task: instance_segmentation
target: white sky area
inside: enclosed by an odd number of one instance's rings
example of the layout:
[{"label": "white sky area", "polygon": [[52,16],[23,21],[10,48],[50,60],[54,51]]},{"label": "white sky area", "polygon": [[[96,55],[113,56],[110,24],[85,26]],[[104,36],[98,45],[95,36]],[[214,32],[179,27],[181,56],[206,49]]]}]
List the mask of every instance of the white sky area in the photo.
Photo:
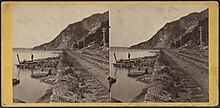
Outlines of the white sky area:
[{"label": "white sky area", "polygon": [[13,47],[20,48],[20,47],[29,48],[48,42],[52,40],[64,29],[70,24],[75,22],[80,21],[84,18],[88,17],[95,13],[103,13],[109,10],[109,6],[107,5],[88,5],[66,4],[58,4],[60,5],[54,4],[49,5],[47,4],[38,4],[40,5],[32,4],[15,4],[17,5],[13,5],[13,11],[12,15],[13,19],[12,23],[13,41]]},{"label": "white sky area", "polygon": [[110,46],[115,46],[128,47],[135,44],[145,41],[149,39],[161,28],[167,23],[172,21],[177,20],[181,17],[187,15],[192,12],[199,12],[208,8],[208,5],[149,5],[145,4],[141,5],[123,5],[125,4],[117,5],[99,5],[93,5],[61,4],[50,4],[52,5],[44,4],[38,4],[40,5],[32,4],[17,4],[13,6],[13,12],[12,14],[13,18],[12,23],[13,43],[13,47],[20,47],[31,48],[38,45],[48,42],[52,40],[64,29],[70,24],[79,21],[96,13],[103,13],[109,10],[110,12]]},{"label": "white sky area", "polygon": [[115,5],[110,7],[110,27],[111,25],[110,32],[110,46],[115,47],[129,47],[132,45],[134,45],[144,41],[146,41],[152,37],[157,31],[163,27],[166,23],[177,20],[182,17],[187,15],[192,12],[200,12],[208,8],[208,6],[206,5],[150,5],[143,4],[139,5]]}]

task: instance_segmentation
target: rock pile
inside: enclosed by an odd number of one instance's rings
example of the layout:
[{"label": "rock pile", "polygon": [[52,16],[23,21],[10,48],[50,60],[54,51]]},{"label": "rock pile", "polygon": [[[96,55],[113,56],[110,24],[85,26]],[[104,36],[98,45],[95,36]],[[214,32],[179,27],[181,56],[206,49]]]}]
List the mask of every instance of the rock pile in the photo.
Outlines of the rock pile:
[{"label": "rock pile", "polygon": [[27,102],[14,98],[13,97],[13,102],[16,103],[25,103]]},{"label": "rock pile", "polygon": [[172,102],[176,101],[177,93],[176,89],[177,89],[174,85],[173,77],[170,72],[169,68],[165,66],[163,66],[159,69],[155,69],[151,76],[151,81],[149,81],[149,83],[151,86],[146,89],[148,89],[146,94],[145,97],[145,102]]},{"label": "rock pile", "polygon": [[[200,96],[200,97],[204,96],[199,94],[202,94],[202,90],[196,88],[199,88],[192,80],[187,74],[180,70],[174,69],[173,68],[172,63],[169,67],[169,61],[165,60],[164,59],[164,55],[161,53],[156,59],[154,66],[149,68],[149,73],[146,75],[138,77],[137,80],[143,82],[147,84],[146,88],[145,89],[142,93],[144,96],[144,102],[181,102],[198,101],[196,100],[198,97],[195,96]],[[195,100],[194,97],[196,97],[196,98]]]},{"label": "rock pile", "polygon": [[35,60],[38,62],[38,67],[43,68],[49,67],[56,68],[59,62],[60,58],[58,57],[50,57],[48,58]]},{"label": "rock pile", "polygon": [[87,73],[80,71],[76,70],[75,71],[73,67],[67,67],[59,73],[58,76],[57,82],[53,88],[53,94],[51,98],[51,102],[75,102],[73,103],[80,102],[96,102],[109,101],[110,99],[109,93],[102,87],[96,79]]},{"label": "rock pile", "polygon": [[153,67],[156,60],[155,58],[143,58],[141,59],[137,58],[139,59],[134,59],[134,66],[139,67],[144,67],[148,66],[149,67]]}]

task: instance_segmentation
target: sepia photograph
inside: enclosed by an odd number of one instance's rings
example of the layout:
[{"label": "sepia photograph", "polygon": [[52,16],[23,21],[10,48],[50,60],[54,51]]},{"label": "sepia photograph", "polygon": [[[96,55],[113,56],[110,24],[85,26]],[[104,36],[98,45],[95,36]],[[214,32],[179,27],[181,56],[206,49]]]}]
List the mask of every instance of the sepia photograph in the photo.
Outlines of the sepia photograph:
[{"label": "sepia photograph", "polygon": [[17,5],[13,7],[13,101],[19,103],[46,103],[50,102],[65,103],[92,102],[109,102],[111,101],[108,89],[109,59],[109,9],[108,5]]},{"label": "sepia photograph", "polygon": [[110,35],[111,39],[110,40],[111,76],[115,78],[116,82],[112,84],[111,96],[123,102],[209,102],[209,86],[208,79],[209,81],[208,70],[208,40],[209,36],[208,31],[208,18],[209,14],[207,5],[112,5],[110,8]]},{"label": "sepia photograph", "polygon": [[217,105],[218,97],[218,27],[216,22],[218,22],[217,10],[218,4],[215,2],[4,2],[2,5],[2,50],[2,91],[2,106],[204,106]]}]

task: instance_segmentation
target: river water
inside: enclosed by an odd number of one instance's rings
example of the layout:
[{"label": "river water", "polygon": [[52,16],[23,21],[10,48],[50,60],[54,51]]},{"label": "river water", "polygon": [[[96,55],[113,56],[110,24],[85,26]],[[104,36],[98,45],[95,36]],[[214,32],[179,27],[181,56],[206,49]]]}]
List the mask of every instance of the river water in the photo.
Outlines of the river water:
[{"label": "river water", "polygon": [[[145,86],[145,84],[141,82],[137,81],[136,80],[135,78],[127,77],[128,69],[124,68],[114,67],[112,63],[115,63],[114,55],[113,55],[115,52],[117,60],[122,59],[127,59],[128,57],[128,53],[132,54],[131,55],[131,58],[136,58],[140,57],[149,56],[155,55],[157,50],[138,50],[123,48],[111,48],[110,55],[111,65],[110,72],[111,76],[115,77],[117,81],[112,85],[111,90],[111,96],[123,102],[130,102],[137,96],[142,92],[142,90]],[[137,70],[136,68],[132,68],[131,70],[130,68],[130,72],[134,71],[138,71]]]},{"label": "river water", "polygon": [[20,83],[17,85],[13,86],[13,98],[15,98],[29,103],[36,102],[36,100],[44,95],[47,89],[51,87],[52,86],[45,83],[39,81],[41,80],[32,78],[30,76],[31,73],[40,72],[40,69],[36,69],[32,70],[28,69],[21,69],[17,68],[15,64],[18,64],[18,60],[16,54],[19,54],[20,59],[22,62],[25,58],[25,60],[30,60],[31,58],[31,54],[35,55],[34,56],[34,59],[37,59],[51,57],[58,56],[58,53],[56,53],[53,51],[38,51],[34,50],[17,48],[13,48],[13,78],[15,78],[20,79]]},{"label": "river water", "polygon": [[[50,57],[58,56],[58,54],[53,51],[39,51],[27,49],[13,49],[13,78],[21,79],[20,80],[20,84],[13,86],[13,98],[15,98],[30,103],[35,102],[41,97],[45,94],[46,90],[50,88],[52,86],[42,82],[38,79],[31,78],[30,75],[31,73],[40,72],[40,69],[36,69],[32,70],[28,69],[21,69],[17,68],[15,64],[19,64],[17,59],[16,54],[19,54],[20,60],[30,60],[31,54],[33,54],[35,59],[45,58]],[[131,58],[134,58],[146,56],[150,56],[155,54],[155,52],[151,50],[134,50],[123,48],[111,48],[110,55],[111,64],[110,67],[111,76],[115,77],[117,79],[116,83],[113,84],[111,90],[111,96],[122,101],[123,102],[131,102],[133,98],[134,98],[140,94],[145,85],[144,83],[138,81],[134,78],[127,77],[128,69],[124,68],[119,68],[113,67],[112,63],[116,63],[113,54],[115,53],[117,57],[117,59],[126,59],[129,53],[131,54]],[[132,71],[130,72],[138,70],[135,68],[129,70]]]}]

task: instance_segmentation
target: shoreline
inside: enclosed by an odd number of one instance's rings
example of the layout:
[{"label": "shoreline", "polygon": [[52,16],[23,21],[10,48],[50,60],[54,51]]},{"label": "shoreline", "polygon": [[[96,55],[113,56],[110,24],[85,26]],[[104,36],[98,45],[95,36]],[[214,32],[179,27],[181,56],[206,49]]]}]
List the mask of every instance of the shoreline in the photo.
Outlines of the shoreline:
[{"label": "shoreline", "polygon": [[[141,93],[136,97],[134,98],[132,102],[208,102],[208,96],[203,83],[201,81],[197,80],[193,77],[190,74],[184,66],[185,64],[186,66],[187,62],[178,60],[177,58],[172,57],[166,53],[165,52],[167,51],[161,50],[159,55],[154,65],[154,69],[152,70],[151,70],[150,74],[143,76],[137,78],[137,81],[139,81],[143,82],[147,84],[147,87],[143,89]],[[187,65],[189,69],[189,67],[196,69],[197,68],[192,65]],[[182,65],[178,64],[182,62]],[[204,68],[203,71],[205,70]]]},{"label": "shoreline", "polygon": [[[83,58],[86,56],[80,56],[70,51],[68,53],[72,53],[72,56],[65,51],[60,57],[59,62],[57,65],[56,71],[54,71],[52,75],[45,77],[41,78],[40,80],[45,83],[52,85],[52,87],[44,92],[46,93],[35,102],[39,103],[62,102],[77,102],[75,103],[82,102],[121,102],[120,100],[114,99],[109,99],[109,94],[106,89],[106,87],[101,87],[107,84],[104,77],[100,77],[95,76],[90,72],[88,72],[88,68],[84,67],[77,59],[85,60],[88,62],[93,60]],[[181,66],[174,61],[172,57],[168,56],[162,49],[157,53],[157,57],[154,59],[155,61],[152,67],[145,65],[146,61],[153,58],[144,57],[138,58],[133,58],[141,60],[140,64],[140,69],[143,70],[147,67],[149,70],[148,74],[146,75],[135,77],[136,80],[145,83],[146,87],[142,89],[142,92],[137,96],[133,98],[132,102],[188,102],[207,101],[207,95],[197,99],[195,96],[200,95],[204,95],[204,91],[189,75]],[[102,65],[93,61],[92,63],[96,65]],[[109,76],[107,72],[106,75],[101,76]],[[100,84],[104,81],[104,85]],[[188,82],[185,84],[186,80]],[[20,100],[19,102],[24,102]]]},{"label": "shoreline", "polygon": [[[30,75],[30,77],[34,79],[40,80],[40,82],[43,82],[47,84],[52,85],[52,83],[51,83],[50,79],[48,80],[48,78],[50,78],[51,77],[51,75],[53,75],[53,73],[57,71],[57,66],[59,62],[59,59],[60,59],[60,55],[54,57],[46,57],[46,58],[34,59],[34,62],[38,63],[37,67],[33,68],[39,70],[39,72],[36,73],[32,73]],[[15,103],[27,103],[24,101],[19,99],[13,98],[13,102],[15,102]],[[52,71],[52,74],[50,75],[48,74],[48,71],[51,68]],[[44,95],[47,95],[47,93],[48,91],[46,90]],[[29,69],[30,68],[24,67],[25,69]],[[36,102],[39,101],[39,98],[34,103]],[[49,83],[47,82],[50,81]],[[46,81],[47,79],[48,81]],[[42,98],[42,97],[39,97]],[[43,68],[43,69],[42,68]],[[19,85],[19,84],[18,84]],[[50,89],[50,88],[49,89]],[[42,100],[42,99],[41,100]]]},{"label": "shoreline", "polygon": [[[105,101],[105,102],[109,101],[108,91],[99,84],[100,82],[80,64],[75,59],[65,52],[63,52],[63,54],[60,60],[56,77],[54,81],[55,83],[52,82],[53,86],[52,89],[53,89],[52,93],[50,97],[50,101],[49,102],[95,102],[100,102]],[[42,103],[45,99],[45,98],[41,98],[40,100]],[[49,82],[45,82],[45,80],[50,78],[44,78],[44,82],[47,83]],[[44,94],[49,98],[48,94],[50,94],[49,93]]]}]

